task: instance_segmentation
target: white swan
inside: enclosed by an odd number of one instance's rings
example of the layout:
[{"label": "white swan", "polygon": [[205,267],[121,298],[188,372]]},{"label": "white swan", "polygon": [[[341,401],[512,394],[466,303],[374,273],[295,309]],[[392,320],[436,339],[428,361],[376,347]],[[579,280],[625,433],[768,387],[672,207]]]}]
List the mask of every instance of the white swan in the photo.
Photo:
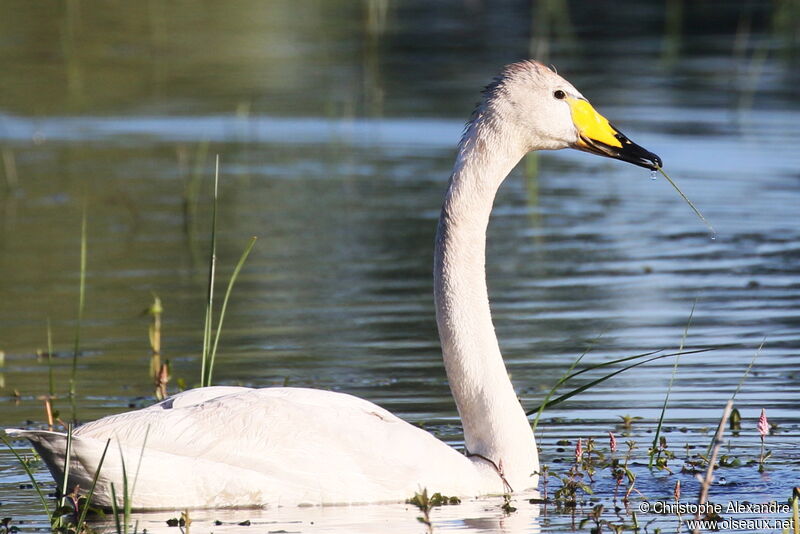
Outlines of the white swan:
[{"label": "white swan", "polygon": [[[372,403],[346,394],[302,388],[269,388],[211,387],[184,392],[145,409],[103,418],[74,429],[69,485],[88,489],[107,439],[112,441],[98,480],[94,501],[101,506],[110,506],[112,481],[121,502],[123,456],[130,481],[136,478],[132,499],[135,510],[402,501],[422,488],[450,495],[471,496],[529,489],[537,484],[538,455],[532,430],[508,377],[492,325],[484,270],[486,230],[496,190],[521,157],[530,150],[576,148],[652,168],[661,163],[658,157],[631,142],[596,111],[572,85],[538,62],[524,61],[507,66],[487,88],[462,137],[440,217],[435,246],[435,303],[444,361],[450,386],[463,424],[466,455]],[[11,430],[9,434],[30,439],[57,481],[62,480],[66,439],[62,432]]]}]

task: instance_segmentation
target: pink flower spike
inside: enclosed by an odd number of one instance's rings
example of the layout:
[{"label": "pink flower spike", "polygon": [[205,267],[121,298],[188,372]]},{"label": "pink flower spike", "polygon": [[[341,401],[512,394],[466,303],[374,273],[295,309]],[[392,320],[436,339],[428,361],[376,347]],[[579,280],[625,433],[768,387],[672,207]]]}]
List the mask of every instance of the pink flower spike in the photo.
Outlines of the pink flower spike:
[{"label": "pink flower spike", "polygon": [[766,414],[764,409],[762,407],[761,413],[757,425],[757,429],[762,438],[766,436],[769,432],[769,425]]},{"label": "pink flower spike", "polygon": [[608,434],[609,434],[609,438],[610,448],[611,452],[616,452],[617,448],[617,444],[616,439],[613,433],[614,432],[609,431]]},{"label": "pink flower spike", "polygon": [[582,438],[579,438],[575,448],[575,458],[576,462],[580,462],[583,452],[582,442]]}]

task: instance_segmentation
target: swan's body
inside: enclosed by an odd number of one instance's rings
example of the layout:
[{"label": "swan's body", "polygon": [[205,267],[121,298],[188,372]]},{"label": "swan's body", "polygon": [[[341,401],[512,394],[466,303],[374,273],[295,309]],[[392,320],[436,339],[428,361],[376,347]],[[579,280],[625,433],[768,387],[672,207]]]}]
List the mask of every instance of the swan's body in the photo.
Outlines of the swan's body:
[{"label": "swan's body", "polygon": [[[395,501],[410,497],[423,486],[452,496],[503,492],[503,486],[494,469],[484,461],[468,458],[429,434],[370,402],[345,394],[302,388],[251,388],[213,387],[183,392],[149,408],[104,418],[77,428],[73,432],[71,479],[87,491],[108,437],[112,438],[96,493],[96,503],[110,507],[110,480],[122,481],[120,453],[114,440],[123,445],[122,452],[130,481],[138,474],[133,496],[136,507],[142,509],[252,506],[260,504],[280,505],[349,503]],[[32,441],[46,463],[59,469],[64,465],[65,437],[62,433],[34,431],[21,433]],[[121,482],[115,482],[116,492],[121,492]]]},{"label": "swan's body", "polygon": [[[344,394],[301,388],[258,389],[218,387],[187,391],[143,410],[107,417],[74,430],[70,482],[88,489],[107,439],[112,441],[94,494],[97,504],[110,505],[112,481],[121,502],[122,456],[130,479],[137,478],[132,497],[134,508],[143,509],[403,501],[422,488],[450,495],[471,496],[532,488],[537,484],[538,456],[532,431],[507,374],[492,325],[484,270],[486,230],[496,190],[525,153],[532,150],[573,147],[650,167],[661,164],[657,157],[629,141],[594,110],[573,86],[538,62],[523,62],[508,66],[490,86],[465,131],[443,205],[436,238],[434,283],[437,318],[447,376],[463,423],[466,449],[465,455],[370,402]],[[65,434],[41,431],[12,431],[32,442],[57,480],[63,478]]]}]

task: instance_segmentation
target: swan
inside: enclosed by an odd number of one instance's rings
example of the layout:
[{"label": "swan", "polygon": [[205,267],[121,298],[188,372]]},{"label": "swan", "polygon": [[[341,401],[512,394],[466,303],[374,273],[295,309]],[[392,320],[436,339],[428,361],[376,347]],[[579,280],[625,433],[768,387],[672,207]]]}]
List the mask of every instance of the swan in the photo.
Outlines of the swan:
[{"label": "swan", "polygon": [[[401,502],[423,488],[448,495],[471,496],[506,493],[535,488],[538,482],[538,454],[531,426],[515,393],[500,352],[491,318],[485,275],[485,235],[496,191],[519,160],[531,150],[574,148],[652,169],[662,164],[658,156],[633,143],[598,112],[569,82],[541,63],[529,60],[510,64],[484,89],[482,98],[464,130],[442,206],[435,240],[434,293],[437,321],[447,376],[463,426],[465,449],[462,453],[373,403],[347,394],[304,388],[277,387],[259,389],[217,386],[185,391],[144,409],[105,417],[73,430],[68,486],[89,489],[107,440],[111,443],[98,479],[93,500],[97,506],[111,507],[113,483],[121,506],[124,468],[130,483],[133,510]],[[12,429],[8,434],[29,440],[59,484],[63,479],[67,436],[62,432]]]}]

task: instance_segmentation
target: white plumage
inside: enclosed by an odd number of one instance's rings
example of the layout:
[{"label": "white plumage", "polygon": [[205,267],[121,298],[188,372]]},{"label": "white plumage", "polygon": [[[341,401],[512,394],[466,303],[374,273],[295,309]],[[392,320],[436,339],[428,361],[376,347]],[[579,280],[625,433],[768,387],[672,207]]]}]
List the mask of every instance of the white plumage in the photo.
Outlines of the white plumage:
[{"label": "white plumage", "polygon": [[[149,408],[107,417],[79,427],[73,431],[71,480],[88,490],[107,438],[112,438],[96,492],[98,505],[110,506],[110,481],[115,481],[117,495],[122,494],[120,450],[124,458],[130,484],[136,477],[133,499],[139,509],[253,506],[257,504],[327,504],[394,501],[427,487],[453,495],[500,492],[503,486],[490,466],[474,466],[474,462],[429,434],[372,403],[347,394],[301,388],[269,388],[261,389],[213,387],[183,392]],[[18,436],[30,439],[57,479],[62,477],[66,439],[63,433],[35,431],[15,431]]]}]

